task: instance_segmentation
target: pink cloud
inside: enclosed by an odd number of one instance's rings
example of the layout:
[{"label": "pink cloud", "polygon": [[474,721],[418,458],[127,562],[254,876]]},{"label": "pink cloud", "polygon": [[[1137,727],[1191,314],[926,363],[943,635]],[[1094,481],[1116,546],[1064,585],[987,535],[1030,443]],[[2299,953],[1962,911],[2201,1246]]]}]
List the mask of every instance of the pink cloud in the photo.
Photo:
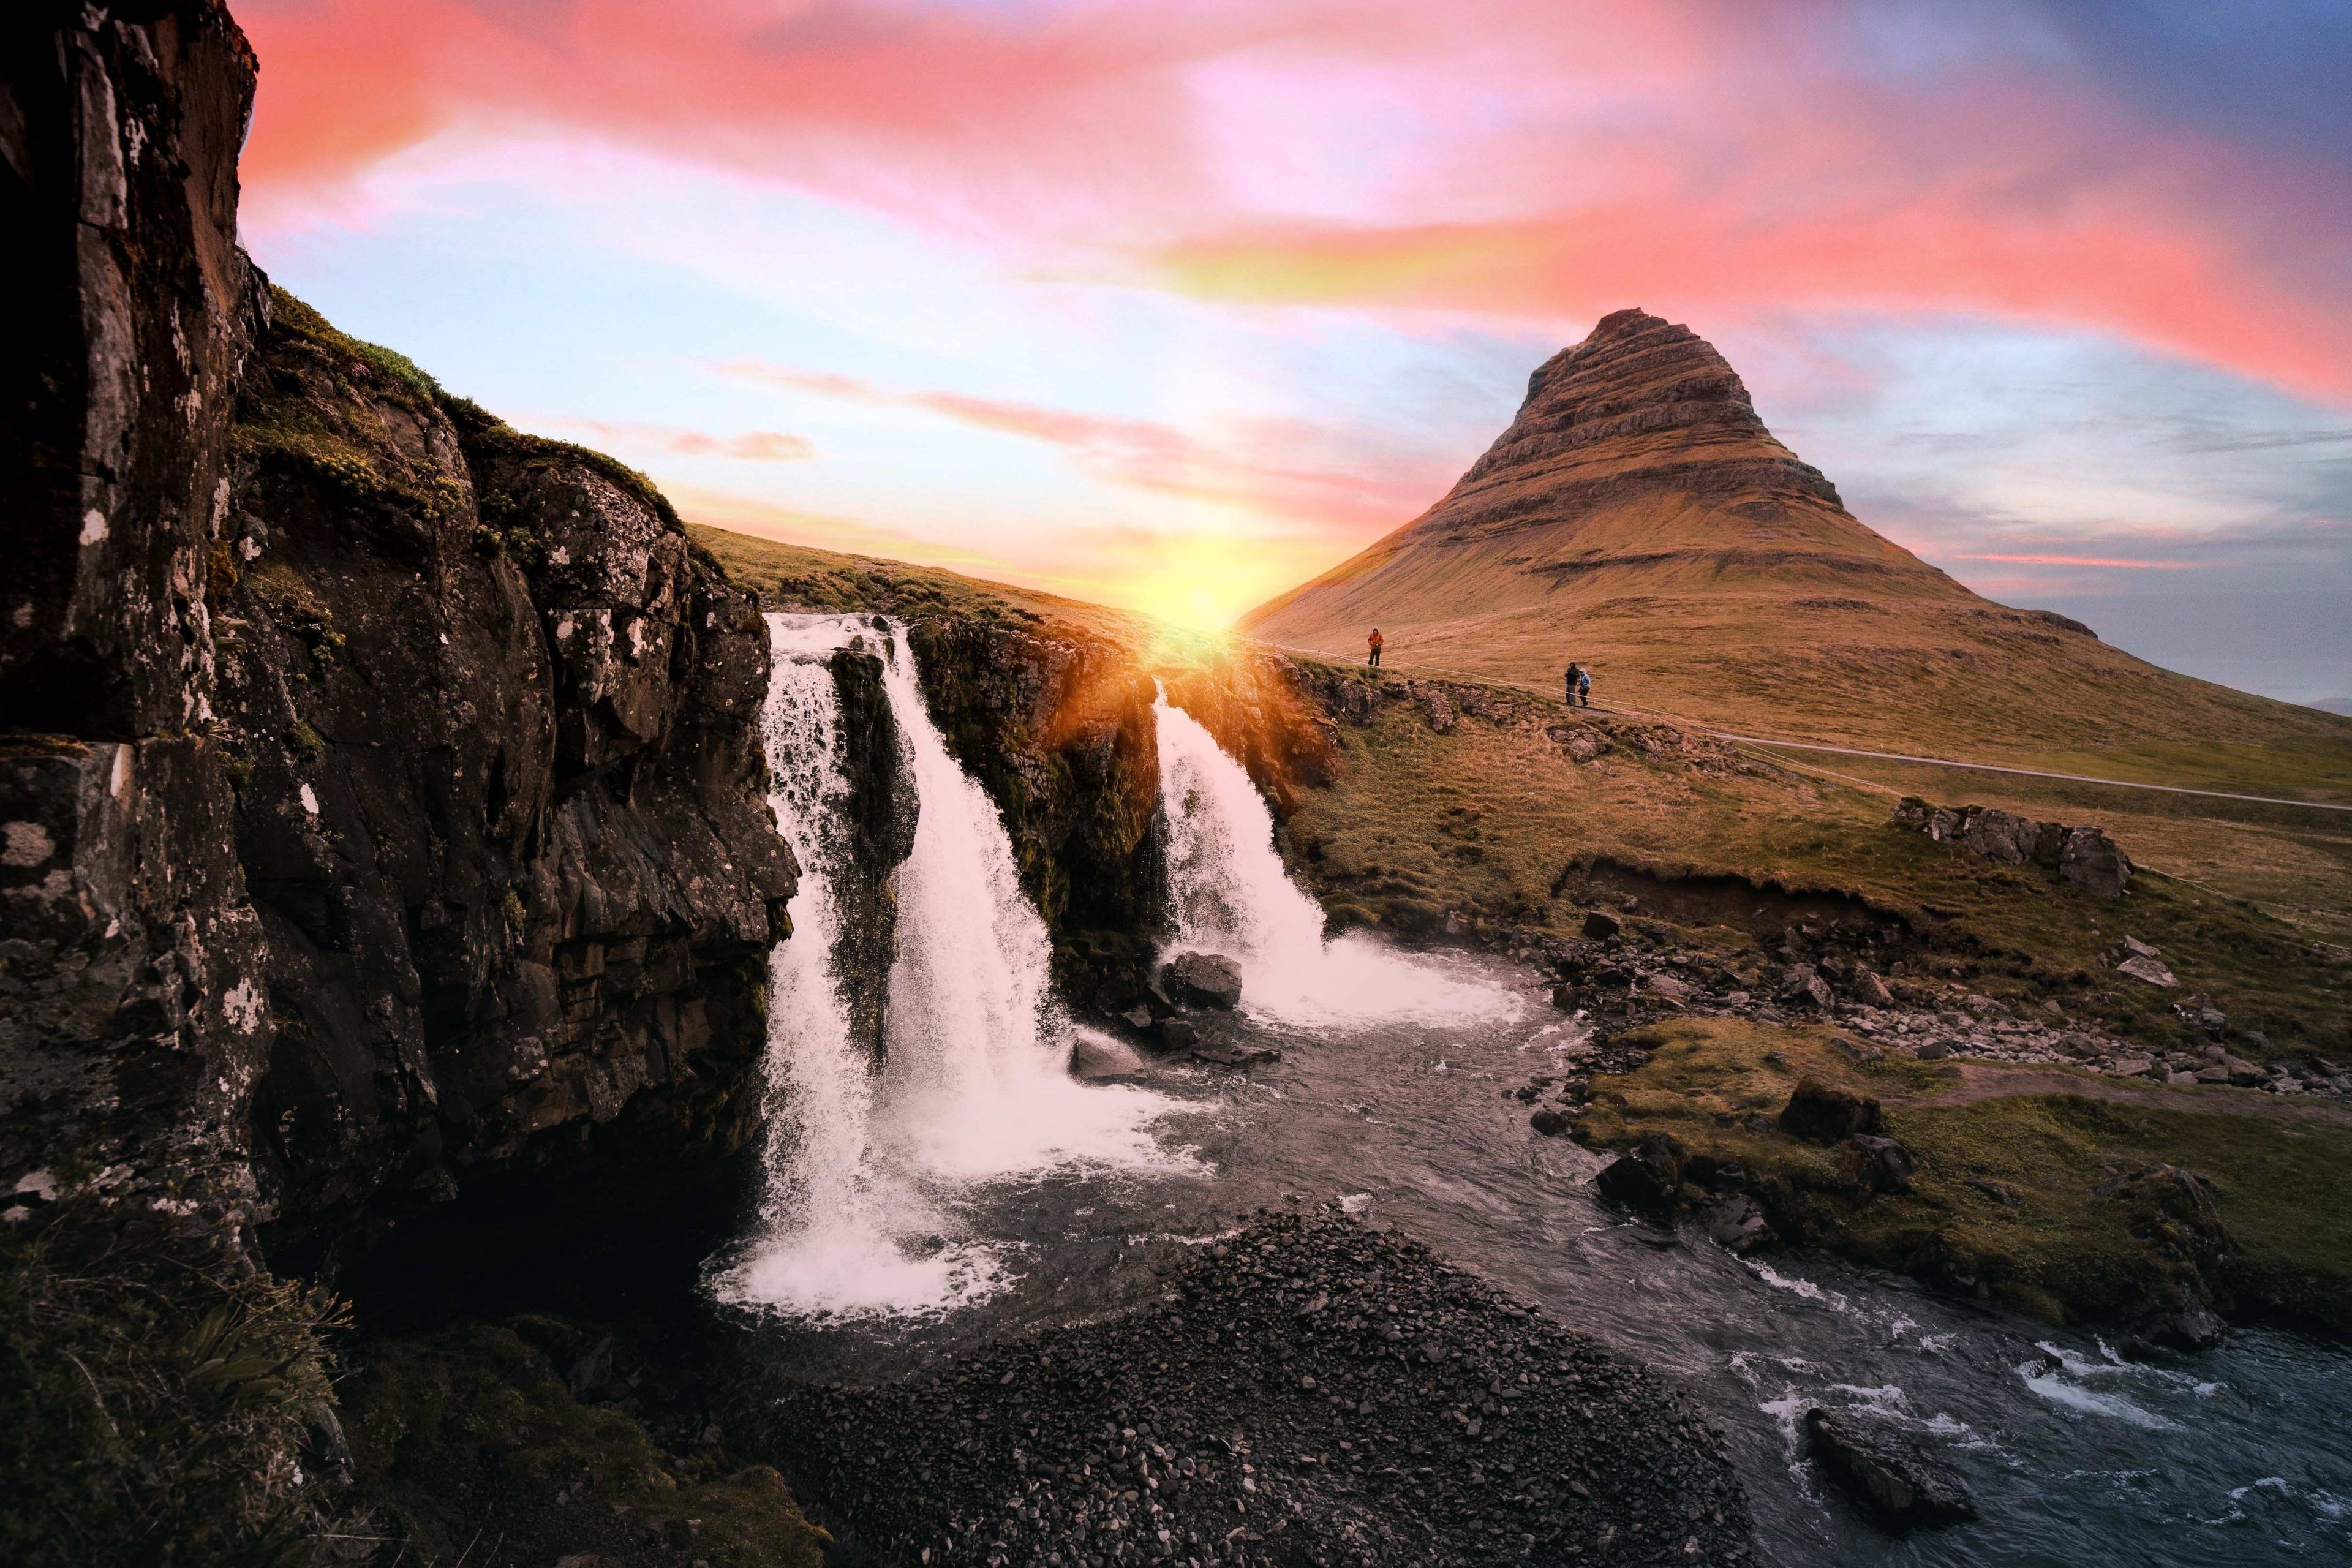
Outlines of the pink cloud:
[{"label": "pink cloud", "polygon": [[[1167,423],[1092,414],[940,390],[895,390],[844,374],[747,362],[722,364],[720,371],[737,379],[866,405],[918,409],[969,426],[1044,442],[1069,451],[1080,470],[1107,482],[1167,495],[1235,504],[1275,517],[1313,533],[1350,540],[1370,527],[1387,527],[1426,506],[1454,477],[1449,467],[1332,450],[1345,445],[1341,434],[1304,421],[1261,419],[1238,423],[1231,441],[1207,439]],[[1316,465],[1298,458],[1318,452],[1333,452],[1334,461]]]},{"label": "pink cloud", "polygon": [[625,450],[655,450],[679,456],[711,456],[744,461],[767,462],[804,460],[814,456],[814,446],[806,437],[771,431],[752,431],[729,435],[719,435],[677,426],[639,423],[619,423],[583,418],[563,416],[543,418],[541,423],[584,433],[601,443]]},{"label": "pink cloud", "polygon": [[[2159,100],[2127,99],[2024,52],[1990,52],[1937,73],[1876,74],[1853,58],[1836,7],[1726,5],[1705,0],[1217,0],[916,6],[875,0],[578,0],[523,8],[441,0],[254,0],[241,9],[265,62],[247,178],[280,193],[333,182],[432,137],[560,132],[621,142],[971,231],[1040,258],[1129,258],[1133,276],[1217,299],[1417,308],[1572,323],[1633,302],[1706,326],[1797,302],[1963,310],[2095,328],[2335,399],[2352,399],[2352,303],[2338,259],[2352,244],[2352,183],[2337,166],[2164,120]],[[1354,168],[1344,226],[1313,171]],[[1246,100],[1251,146],[1219,141],[1220,108]],[[1287,191],[1248,175],[1274,166],[1299,172]]]}]

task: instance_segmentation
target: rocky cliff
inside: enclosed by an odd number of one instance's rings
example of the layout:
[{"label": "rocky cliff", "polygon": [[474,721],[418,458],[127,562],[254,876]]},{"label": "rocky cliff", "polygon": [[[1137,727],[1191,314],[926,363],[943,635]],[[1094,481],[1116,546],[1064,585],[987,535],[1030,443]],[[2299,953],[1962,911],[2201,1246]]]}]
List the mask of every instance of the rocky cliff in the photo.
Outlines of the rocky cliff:
[{"label": "rocky cliff", "polygon": [[440,390],[400,356],[349,339],[259,279],[235,243],[236,172],[256,62],[219,5],[21,11],[7,26],[5,206],[43,290],[0,368],[12,517],[22,549],[1,637],[8,931],[0,1180],[25,1187],[20,1225],[79,1187],[123,1212],[157,1205],[231,1237],[257,1221],[282,1241],[316,1243],[467,1194],[600,1172],[632,1188],[646,1168],[691,1173],[744,1145],[756,1116],[762,966],[795,874],[766,814],[757,720],[769,669],[761,620],[645,482],[606,458],[521,436]]},{"label": "rocky cliff", "polygon": [[928,708],[952,753],[991,794],[1003,812],[1020,874],[1055,942],[1055,978],[1066,999],[1082,1010],[1099,1012],[1141,993],[1151,939],[1164,918],[1165,890],[1152,681],[1127,650],[1107,640],[1077,635],[1047,635],[982,619],[933,616],[912,621],[908,629]]},{"label": "rocky cliff", "polygon": [[757,1122],[765,953],[782,935],[795,870],[767,812],[758,719],[769,676],[768,637],[755,605],[690,544],[662,497],[609,458],[520,435],[439,391],[404,362],[351,342],[282,293],[240,387],[230,489],[215,569],[220,725],[236,789],[236,849],[268,943],[268,1002],[278,1037],[257,1099],[257,1156],[278,1236],[338,1231],[359,1214],[455,1195],[479,1180],[559,1187],[573,1205],[656,1196],[745,1147]]}]

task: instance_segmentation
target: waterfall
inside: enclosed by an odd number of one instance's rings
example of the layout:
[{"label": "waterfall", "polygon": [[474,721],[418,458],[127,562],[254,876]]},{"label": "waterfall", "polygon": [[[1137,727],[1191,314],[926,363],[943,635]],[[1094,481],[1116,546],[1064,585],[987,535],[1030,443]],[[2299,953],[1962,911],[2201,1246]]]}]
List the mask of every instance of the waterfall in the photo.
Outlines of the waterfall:
[{"label": "waterfall", "polygon": [[[1073,1028],[1049,992],[1049,933],[1021,889],[1010,842],[994,804],[952,757],[921,700],[913,655],[899,634],[858,618],[771,616],[773,669],[764,722],[777,823],[803,868],[791,910],[794,934],[773,949],[769,1016],[767,1189],[758,1236],[713,1282],[720,1300],[797,1316],[931,1313],[987,1297],[1009,1280],[997,1247],[971,1232],[964,1213],[987,1184],[1077,1165],[1165,1168],[1184,1159],[1161,1153],[1149,1129],[1169,1102],[1133,1087],[1084,1087],[1066,1072]],[[910,746],[918,809],[912,853],[898,869],[896,953],[887,976],[885,1063],[879,1068],[855,1044],[844,980],[832,963],[842,916],[834,893],[848,851],[844,738],[829,657],[860,634],[877,643],[892,716]]]},{"label": "waterfall", "polygon": [[1513,1017],[1522,1004],[1509,992],[1450,977],[1441,959],[1406,953],[1355,932],[1327,942],[1320,906],[1289,877],[1274,845],[1272,814],[1244,770],[1192,716],[1169,703],[1163,689],[1154,700],[1162,802],[1169,826],[1169,880],[1176,929],[1169,951],[1193,949],[1224,954],[1241,966],[1244,1011],[1292,1024],[1331,1024],[1398,1017],[1437,1023]]}]

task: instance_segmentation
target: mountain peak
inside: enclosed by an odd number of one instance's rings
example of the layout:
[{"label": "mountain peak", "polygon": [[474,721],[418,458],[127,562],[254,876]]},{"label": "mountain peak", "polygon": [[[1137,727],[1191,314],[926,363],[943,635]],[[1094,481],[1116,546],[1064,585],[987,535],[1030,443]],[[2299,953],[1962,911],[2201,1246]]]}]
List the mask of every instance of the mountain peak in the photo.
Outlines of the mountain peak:
[{"label": "mountain peak", "polygon": [[1600,500],[1608,492],[1660,484],[1719,493],[1737,489],[1782,489],[1843,512],[1834,485],[1774,438],[1757,414],[1745,384],[1719,352],[1689,329],[1633,307],[1605,315],[1582,341],[1559,352],[1531,374],[1527,396],[1513,422],[1424,521],[1453,512],[1455,527],[1473,529],[1489,521],[1497,502],[1515,520]]}]

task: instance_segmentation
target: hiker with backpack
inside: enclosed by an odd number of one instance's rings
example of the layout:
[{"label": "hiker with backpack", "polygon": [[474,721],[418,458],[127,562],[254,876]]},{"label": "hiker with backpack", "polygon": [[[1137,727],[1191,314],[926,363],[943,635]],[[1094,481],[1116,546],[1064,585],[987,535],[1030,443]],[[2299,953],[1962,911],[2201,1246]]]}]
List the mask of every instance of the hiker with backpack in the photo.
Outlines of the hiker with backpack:
[{"label": "hiker with backpack", "polygon": [[1571,661],[1564,674],[1566,692],[1566,705],[1572,708],[1580,705],[1589,708],[1591,679],[1589,672],[1579,663]]},{"label": "hiker with backpack", "polygon": [[1368,639],[1368,667],[1376,668],[1381,667],[1384,638],[1378,626],[1373,626]]}]

